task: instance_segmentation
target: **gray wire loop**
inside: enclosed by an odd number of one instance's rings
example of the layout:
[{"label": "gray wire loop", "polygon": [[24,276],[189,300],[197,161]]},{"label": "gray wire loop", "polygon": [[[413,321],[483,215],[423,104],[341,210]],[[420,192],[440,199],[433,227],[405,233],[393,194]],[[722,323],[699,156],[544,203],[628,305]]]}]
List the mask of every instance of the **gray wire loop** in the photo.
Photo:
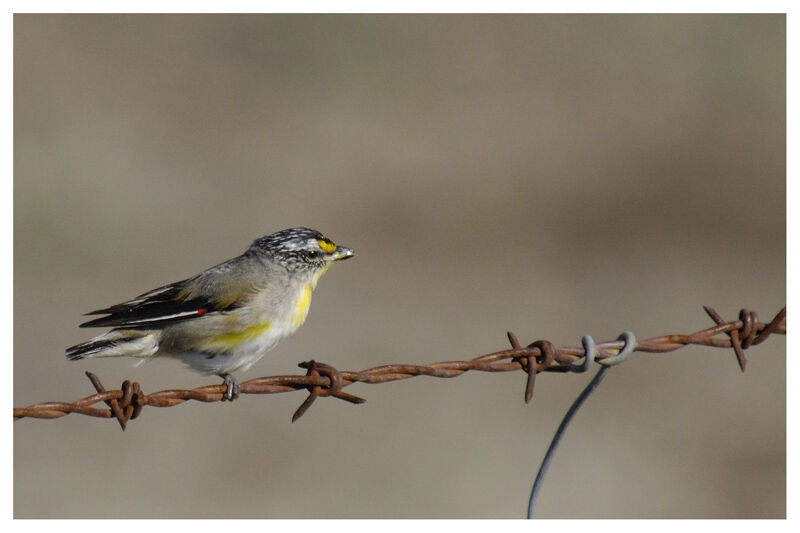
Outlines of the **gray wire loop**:
[{"label": "gray wire loop", "polygon": [[593,338],[589,335],[584,335],[582,338],[582,343],[585,354],[584,359],[582,363],[571,363],[570,367],[573,372],[580,373],[587,372],[595,360],[596,354],[596,344]]},{"label": "gray wire loop", "polygon": [[[632,332],[626,331],[619,336],[617,340],[622,340],[626,343],[616,356],[597,361],[602,364],[595,376],[579,395],[570,407],[559,426],[543,459],[531,490],[528,507],[527,517],[531,519],[535,517],[536,504],[544,479],[556,450],[570,422],[585,401],[597,387],[612,366],[618,364],[628,357],[635,349],[637,345],[636,337]],[[582,364],[572,363],[570,368],[576,372],[585,372],[590,367],[596,356],[596,344],[591,336],[587,335],[581,338],[586,356]]]},{"label": "gray wire loop", "polygon": [[623,340],[625,343],[623,347],[617,355],[603,359],[598,360],[597,362],[604,366],[609,367],[618,364],[626,359],[637,347],[637,342],[634,333],[630,331],[624,331],[616,340]]}]

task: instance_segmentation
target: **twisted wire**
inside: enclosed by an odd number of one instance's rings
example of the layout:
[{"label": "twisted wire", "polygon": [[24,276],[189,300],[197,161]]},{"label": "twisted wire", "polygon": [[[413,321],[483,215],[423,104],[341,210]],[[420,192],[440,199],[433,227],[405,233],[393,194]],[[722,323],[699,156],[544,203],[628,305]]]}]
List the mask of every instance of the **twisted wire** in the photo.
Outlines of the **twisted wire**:
[{"label": "twisted wire", "polygon": [[[363,403],[364,399],[341,390],[354,383],[378,384],[421,376],[444,378],[458,377],[468,371],[491,372],[504,372],[522,370],[526,372],[525,402],[530,401],[533,395],[536,374],[543,372],[571,372],[584,366],[573,364],[586,356],[584,348],[572,347],[557,348],[547,340],[536,340],[523,348],[513,333],[508,332],[511,348],[479,356],[472,359],[437,362],[426,365],[400,364],[384,365],[360,371],[340,371],[329,365],[313,361],[303,362],[299,366],[307,370],[306,375],[293,375],[261,377],[241,383],[241,394],[271,394],[306,389],[310,394],[293,415],[293,422],[303,415],[318,397],[330,396],[352,403]],[[128,421],[136,418],[145,406],[170,407],[191,400],[202,402],[221,402],[226,389],[224,384],[207,385],[192,389],[173,389],[144,394],[139,384],[126,380],[118,390],[105,390],[98,377],[86,372],[97,392],[74,402],[45,402],[14,409],[14,421],[27,417],[51,419],[74,413],[101,418],[115,418],[124,430]],[[638,342],[636,352],[653,353],[669,352],[691,345],[734,349],[740,368],[744,370],[746,362],[743,350],[762,343],[770,334],[786,334],[786,311],[785,307],[768,323],[760,323],[755,312],[742,309],[737,320],[725,322],[712,308],[704,307],[716,325],[690,334],[665,335]],[[595,359],[599,362],[617,356],[626,344],[622,339],[596,344]],[[106,408],[92,406],[101,402],[106,403]]]}]

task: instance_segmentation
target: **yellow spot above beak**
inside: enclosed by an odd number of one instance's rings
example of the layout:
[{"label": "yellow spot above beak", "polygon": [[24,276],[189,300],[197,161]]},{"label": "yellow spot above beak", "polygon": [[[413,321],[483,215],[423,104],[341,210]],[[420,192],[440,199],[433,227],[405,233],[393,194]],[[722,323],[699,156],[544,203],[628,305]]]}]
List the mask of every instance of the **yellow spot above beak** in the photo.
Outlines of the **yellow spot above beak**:
[{"label": "yellow spot above beak", "polygon": [[321,249],[327,253],[331,254],[336,251],[337,245],[334,243],[326,240],[318,239],[317,241]]}]

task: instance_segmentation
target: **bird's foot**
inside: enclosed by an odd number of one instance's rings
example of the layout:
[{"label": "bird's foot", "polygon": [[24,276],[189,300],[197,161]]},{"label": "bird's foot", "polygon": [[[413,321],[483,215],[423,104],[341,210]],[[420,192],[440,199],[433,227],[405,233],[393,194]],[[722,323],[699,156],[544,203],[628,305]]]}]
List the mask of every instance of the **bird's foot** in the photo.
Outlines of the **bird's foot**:
[{"label": "bird's foot", "polygon": [[240,385],[238,381],[232,374],[228,373],[224,373],[219,375],[223,380],[224,385],[226,386],[226,390],[222,397],[222,401],[232,401],[237,399],[240,395]]}]

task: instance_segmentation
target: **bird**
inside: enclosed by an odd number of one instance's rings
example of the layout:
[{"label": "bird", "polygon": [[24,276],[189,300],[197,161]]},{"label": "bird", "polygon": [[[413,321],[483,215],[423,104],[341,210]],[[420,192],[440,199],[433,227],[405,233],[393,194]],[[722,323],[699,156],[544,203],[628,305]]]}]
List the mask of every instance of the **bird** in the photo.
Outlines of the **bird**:
[{"label": "bird", "polygon": [[90,312],[85,315],[107,315],[79,324],[83,328],[110,327],[110,331],[66,349],[66,358],[73,361],[87,358],[127,356],[147,360],[162,356],[179,359],[193,370],[221,377],[226,388],[222,400],[234,401],[240,394],[240,384],[231,372],[247,370],[286,337],[292,334],[305,322],[310,306],[312,293],[319,279],[335,261],[348,259],[356,255],[352,249],[338,245],[318,231],[303,226],[280,231],[256,239],[243,254],[207,269],[192,277],[151,290],[127,301]]}]

